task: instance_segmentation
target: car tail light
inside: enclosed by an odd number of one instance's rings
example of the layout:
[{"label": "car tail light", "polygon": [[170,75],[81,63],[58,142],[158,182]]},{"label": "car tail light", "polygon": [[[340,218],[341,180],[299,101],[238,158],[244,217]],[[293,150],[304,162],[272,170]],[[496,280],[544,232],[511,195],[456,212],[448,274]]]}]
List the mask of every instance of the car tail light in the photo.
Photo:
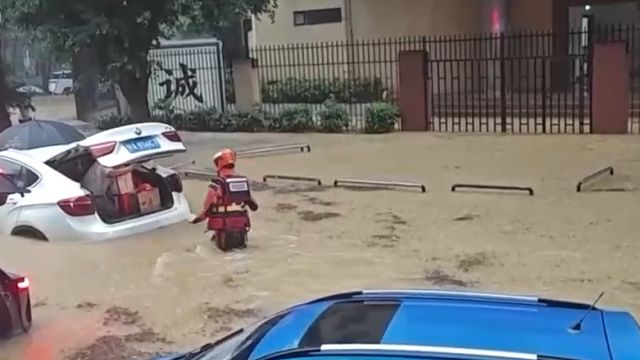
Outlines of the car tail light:
[{"label": "car tail light", "polygon": [[98,158],[105,156],[112,153],[115,149],[116,145],[116,142],[105,142],[107,143],[102,143],[90,146],[89,150],[93,157],[97,159]]},{"label": "car tail light", "polygon": [[183,191],[183,187],[181,179],[179,175],[177,174],[173,174],[166,178],[172,191],[173,192],[182,193]]},{"label": "car tail light", "polygon": [[74,217],[77,217],[93,215],[95,212],[95,207],[92,198],[89,196],[84,196],[62,200],[58,202],[58,206],[67,214]]},{"label": "car tail light", "polygon": [[182,140],[178,132],[176,131],[168,131],[161,134],[168,140],[172,142],[182,142]]},{"label": "car tail light", "polygon": [[29,279],[26,277],[23,278],[18,280],[17,284],[16,285],[18,289],[24,290],[29,288],[30,284]]}]

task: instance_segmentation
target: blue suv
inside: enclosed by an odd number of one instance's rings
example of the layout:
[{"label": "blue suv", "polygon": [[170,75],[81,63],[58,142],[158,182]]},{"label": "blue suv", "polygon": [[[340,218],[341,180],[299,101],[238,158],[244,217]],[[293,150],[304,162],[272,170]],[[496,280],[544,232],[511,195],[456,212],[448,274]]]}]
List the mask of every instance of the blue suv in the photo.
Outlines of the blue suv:
[{"label": "blue suv", "polygon": [[295,306],[276,314],[251,327],[236,331],[214,343],[207,344],[191,352],[162,357],[155,360],[316,360],[369,360],[446,359],[469,360],[473,359],[626,360],[640,359],[640,330],[637,322],[630,313],[598,309],[592,305],[521,296],[439,291],[405,290],[377,290],[344,293],[333,295]]}]

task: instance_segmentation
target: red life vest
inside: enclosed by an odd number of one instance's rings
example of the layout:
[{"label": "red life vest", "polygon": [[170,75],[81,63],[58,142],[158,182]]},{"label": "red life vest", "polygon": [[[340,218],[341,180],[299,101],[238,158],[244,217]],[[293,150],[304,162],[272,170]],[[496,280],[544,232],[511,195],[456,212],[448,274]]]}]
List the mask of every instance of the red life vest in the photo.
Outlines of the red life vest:
[{"label": "red life vest", "polygon": [[219,190],[220,195],[215,206],[219,208],[223,207],[227,207],[235,205],[243,205],[247,202],[251,201],[251,195],[249,181],[247,177],[234,175],[235,176],[223,177],[217,177],[212,180],[211,188]]}]

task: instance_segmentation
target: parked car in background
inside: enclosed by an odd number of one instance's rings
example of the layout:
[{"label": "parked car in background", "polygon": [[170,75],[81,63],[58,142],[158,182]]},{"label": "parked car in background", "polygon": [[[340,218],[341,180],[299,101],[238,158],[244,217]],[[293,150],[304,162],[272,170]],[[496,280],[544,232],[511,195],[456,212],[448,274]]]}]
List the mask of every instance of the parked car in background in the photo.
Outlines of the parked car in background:
[{"label": "parked car in background", "polygon": [[27,277],[6,272],[0,267],[0,338],[4,338],[16,335],[30,330],[32,322],[31,305],[29,289],[29,280]]},{"label": "parked car in background", "polygon": [[[173,127],[159,123],[142,123],[104,131],[74,143],[23,150],[12,148],[0,152],[0,170],[14,183],[29,191],[25,195],[13,194],[8,196],[5,204],[0,207],[0,233],[51,241],[76,240],[97,241],[134,235],[188,220],[191,214],[179,175],[170,169],[150,164],[152,160],[187,151],[179,135]],[[157,206],[148,211],[138,210],[117,217],[107,214],[97,207],[92,194],[81,186],[81,180],[95,161],[108,168],[140,163],[140,168],[132,174],[157,195]]]},{"label": "parked car in background", "polygon": [[628,312],[603,310],[584,304],[520,296],[438,291],[406,290],[377,290],[373,291],[358,291],[333,295],[289,308],[270,317],[255,325],[236,331],[217,341],[185,354],[166,355],[155,360],[264,360],[293,359],[352,360],[461,359],[540,359],[621,360],[640,359],[640,330],[635,319]]},{"label": "parked car in background", "polygon": [[49,79],[48,87],[48,91],[52,94],[57,95],[69,95],[73,92],[74,86],[73,75],[72,71],[64,70],[66,71],[57,71],[52,73]]}]

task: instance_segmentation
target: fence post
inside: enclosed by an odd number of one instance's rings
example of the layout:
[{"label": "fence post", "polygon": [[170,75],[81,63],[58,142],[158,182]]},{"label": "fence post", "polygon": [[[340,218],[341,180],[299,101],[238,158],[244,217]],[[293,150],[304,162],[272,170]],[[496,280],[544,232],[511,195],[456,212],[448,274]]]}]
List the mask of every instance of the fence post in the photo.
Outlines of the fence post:
[{"label": "fence post", "polygon": [[506,100],[507,102],[506,85],[506,54],[505,33],[501,31],[500,36],[500,43],[499,47],[500,55],[500,99],[501,109],[500,107],[501,115],[501,132],[504,133],[506,132],[507,115],[507,107]]},{"label": "fence post", "polygon": [[428,53],[425,51],[400,51],[398,64],[399,68],[399,101],[401,116],[401,130],[406,131],[431,131],[431,125],[430,116],[431,112],[430,96],[431,86],[428,76]]},{"label": "fence post", "polygon": [[261,104],[261,98],[260,87],[256,62],[257,60],[249,58],[238,58],[233,60],[232,64],[235,95],[236,97],[236,110],[243,112],[251,112],[256,104]]},{"label": "fence post", "polygon": [[630,107],[629,95],[630,83],[630,73],[631,69],[625,42],[608,42],[595,44],[593,56],[592,103],[592,132],[598,134],[628,134],[629,111]]}]

